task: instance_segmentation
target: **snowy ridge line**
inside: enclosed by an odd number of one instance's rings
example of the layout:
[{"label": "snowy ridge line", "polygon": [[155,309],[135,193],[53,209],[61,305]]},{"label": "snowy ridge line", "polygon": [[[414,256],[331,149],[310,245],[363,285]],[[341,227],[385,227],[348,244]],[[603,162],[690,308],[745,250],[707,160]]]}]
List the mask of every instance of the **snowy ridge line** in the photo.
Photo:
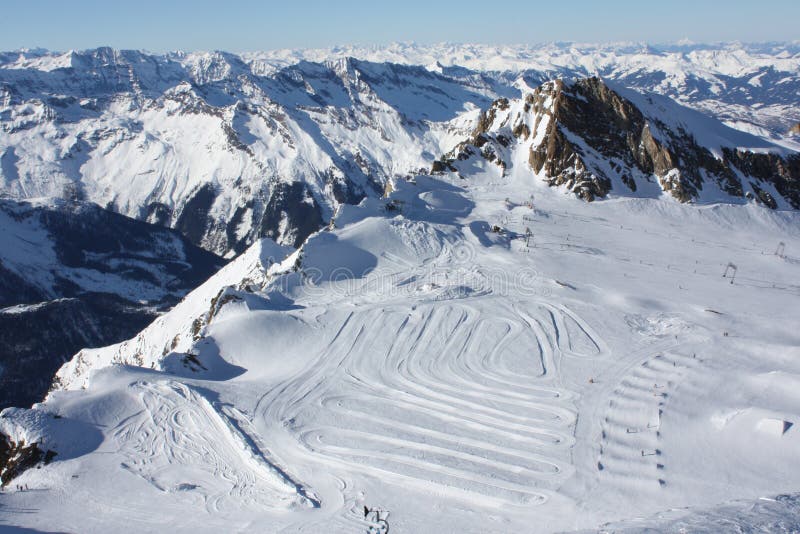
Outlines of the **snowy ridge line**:
[{"label": "snowy ridge line", "polygon": [[520,70],[528,68],[551,69],[579,64],[588,70],[615,63],[645,64],[646,58],[678,59],[707,68],[724,68],[727,75],[757,65],[760,61],[786,53],[784,67],[788,70],[800,63],[800,41],[779,43],[669,43],[651,44],[642,42],[592,43],[569,42],[526,45],[496,45],[445,43],[422,45],[411,43],[396,43],[383,46],[360,47],[356,46],[341,46],[322,49],[291,49],[247,52],[242,55],[245,59],[261,62],[265,65],[281,65],[303,60],[318,61],[350,57],[379,62],[390,62],[423,65],[461,66],[481,70]]},{"label": "snowy ridge line", "polygon": [[[399,43],[371,46],[346,45],[327,48],[283,49],[243,52],[239,57],[253,64],[256,72],[267,74],[273,69],[301,61],[334,62],[350,57],[369,61],[424,65],[460,66],[482,70],[514,70],[582,64],[587,69],[616,62],[621,63],[625,57],[633,64],[642,64],[647,57],[675,58],[710,69],[723,69],[723,73],[731,75],[745,68],[759,66],[759,61],[780,59],[786,68],[800,63],[800,41],[751,43],[741,42],[695,43],[682,41],[671,43],[622,42],[595,43],[587,42],[556,42],[533,44],[488,45],[477,43],[439,43],[433,44]],[[51,70],[71,66],[80,55],[92,50],[62,52],[44,49],[23,49],[0,52],[0,67],[6,68]],[[236,55],[220,51],[177,51],[158,55],[140,49],[140,54],[172,58],[197,68],[214,63],[215,55]]]},{"label": "snowy ridge line", "polygon": [[301,496],[307,500],[314,508],[319,508],[321,504],[317,497],[301,483],[295,481],[293,477],[276,463],[263,440],[258,435],[247,416],[233,406],[215,404],[219,412],[225,415],[224,419],[233,433],[237,435],[250,450],[254,457],[259,458],[275,473],[281,478]]}]

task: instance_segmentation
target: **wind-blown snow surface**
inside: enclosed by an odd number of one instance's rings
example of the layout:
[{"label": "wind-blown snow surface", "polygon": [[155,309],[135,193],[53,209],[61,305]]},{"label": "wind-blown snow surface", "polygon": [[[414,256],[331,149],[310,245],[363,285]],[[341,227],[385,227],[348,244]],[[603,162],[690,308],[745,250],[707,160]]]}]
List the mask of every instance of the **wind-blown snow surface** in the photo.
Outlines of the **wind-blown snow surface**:
[{"label": "wind-blown snow surface", "polygon": [[[134,341],[87,354],[61,369],[62,388],[33,410],[5,410],[0,427],[7,434],[64,451],[50,467],[26,472],[18,481],[32,490],[0,495],[0,524],[74,532],[238,531],[353,532],[384,529],[363,507],[382,510],[393,532],[544,532],[594,528],[680,508],[704,508],[691,518],[720,525],[720,512],[741,525],[757,525],[760,517],[729,501],[800,491],[800,397],[800,342],[796,319],[800,306],[800,219],[795,212],[771,211],[752,205],[689,206],[652,199],[616,199],[586,205],[549,188],[514,161],[503,178],[492,164],[469,180],[418,176],[415,183],[397,180],[391,198],[342,207],[331,230],[320,232],[290,256],[265,240],[227,267]],[[796,506],[768,508],[790,516],[770,525],[790,531],[797,523]],[[730,262],[739,267],[734,280],[721,276]],[[67,437],[82,428],[81,448]],[[632,526],[676,524],[653,519]],[[773,254],[780,241],[786,246],[783,256]]]}]

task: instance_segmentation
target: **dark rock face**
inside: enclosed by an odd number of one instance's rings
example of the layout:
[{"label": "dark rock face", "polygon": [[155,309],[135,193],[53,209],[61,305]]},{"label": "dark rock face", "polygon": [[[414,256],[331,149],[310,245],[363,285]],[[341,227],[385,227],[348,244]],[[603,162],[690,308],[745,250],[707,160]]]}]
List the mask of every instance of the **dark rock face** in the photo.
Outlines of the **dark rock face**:
[{"label": "dark rock face", "polygon": [[5,487],[12,480],[27,470],[36,466],[41,463],[47,464],[57,455],[53,450],[43,451],[37,443],[27,445],[23,442],[16,443],[10,438],[0,432],[0,487]]},{"label": "dark rock face", "polygon": [[[530,100],[534,113],[547,113],[544,100],[549,97],[554,99],[545,137],[545,142],[531,149],[528,162],[536,174],[543,170],[551,185],[565,185],[581,197],[591,201],[597,196],[605,196],[611,188],[611,183],[604,173],[589,173],[581,154],[581,149],[569,141],[562,131],[562,126],[578,135],[585,135],[589,144],[602,138],[606,141],[608,156],[626,157],[629,143],[634,141],[623,134],[625,130],[641,125],[643,121],[638,111],[608,92],[592,87],[586,88],[594,94],[596,101],[594,107],[590,102],[578,99],[570,99],[566,94],[564,82],[557,81],[551,90],[536,90]],[[534,130],[540,127],[537,120]]]},{"label": "dark rock face", "polygon": [[74,298],[59,299],[41,303],[23,311],[0,312],[0,361],[4,371],[0,375],[0,408],[12,406],[27,406],[40,401],[49,389],[52,379],[58,369],[81,348],[103,346],[131,338],[159,315],[156,311],[107,293],[87,293]]},{"label": "dark rock face", "polygon": [[663,190],[683,203],[697,199],[709,180],[733,198],[746,195],[740,175],[753,178],[748,184],[760,202],[774,209],[778,204],[763,184],[769,184],[795,208],[800,207],[800,155],[785,157],[775,154],[760,154],[732,149],[723,149],[724,157],[719,158],[697,142],[692,132],[670,127],[657,118],[647,116],[632,102],[621,96],[597,78],[587,78],[568,84],[561,80],[545,83],[525,97],[521,111],[502,114],[510,108],[507,99],[500,99],[483,113],[471,138],[434,164],[432,173],[458,172],[458,162],[479,155],[506,170],[505,149],[513,144],[526,143],[535,131],[542,138],[529,146],[528,163],[534,173],[543,175],[549,185],[566,187],[587,202],[606,195],[616,186],[634,193],[640,188],[636,181],[655,177]]},{"label": "dark rock face", "polygon": [[[725,149],[724,154],[727,161],[734,167],[744,174],[766,183],[771,183],[777,191],[781,195],[796,209],[800,209],[800,153],[784,158],[774,154],[755,153],[741,150]],[[775,203],[771,196],[765,192],[755,183],[751,181],[751,185],[756,193],[766,205],[775,208]]]},{"label": "dark rock face", "polygon": [[88,203],[60,201],[54,204],[41,206],[5,200],[0,202],[0,216],[4,216],[5,234],[40,240],[34,244],[42,256],[21,262],[18,256],[7,256],[0,250],[0,314],[0,409],[10,406],[26,406],[42,400],[57,369],[82,348],[104,346],[130,338],[152,321],[161,311],[167,309],[224,265],[224,260],[193,245],[175,231],[128,218]]},{"label": "dark rock face", "polygon": [[190,240],[195,245],[200,246],[207,232],[207,227],[210,223],[209,212],[214,202],[216,195],[213,187],[209,184],[205,184],[195,192],[193,196],[186,202],[174,227]]},{"label": "dark rock face", "polygon": [[452,161],[442,157],[442,159],[434,161],[431,168],[431,174],[441,174],[448,171],[452,172],[456,172],[458,170],[452,165]]},{"label": "dark rock face", "polygon": [[[529,162],[536,173],[544,169],[552,185],[566,185],[584,199],[591,200],[599,196],[605,196],[612,188],[612,177],[618,177],[632,192],[637,190],[636,182],[630,173],[620,172],[629,169],[635,169],[646,175],[656,175],[663,189],[682,202],[695,198],[703,186],[703,172],[714,178],[723,190],[734,196],[742,196],[742,187],[736,175],[706,149],[696,144],[689,132],[673,132],[665,125],[645,116],[634,104],[620,96],[597,78],[581,79],[569,87],[559,80],[547,90],[537,90],[533,96],[533,106],[542,108],[542,99],[552,98],[554,102],[546,136],[547,143],[531,149]],[[584,157],[587,148],[606,160],[615,162],[611,172],[587,162]],[[577,146],[566,139],[564,130],[578,137],[584,146]],[[666,140],[654,137],[650,123],[668,136]]]},{"label": "dark rock face", "polygon": [[272,193],[266,205],[260,228],[259,237],[269,237],[275,239],[280,235],[280,225],[284,219],[293,232],[293,239],[292,246],[299,247],[308,236],[323,227],[323,220],[321,208],[306,184],[301,182],[286,183],[280,182],[274,186]]}]

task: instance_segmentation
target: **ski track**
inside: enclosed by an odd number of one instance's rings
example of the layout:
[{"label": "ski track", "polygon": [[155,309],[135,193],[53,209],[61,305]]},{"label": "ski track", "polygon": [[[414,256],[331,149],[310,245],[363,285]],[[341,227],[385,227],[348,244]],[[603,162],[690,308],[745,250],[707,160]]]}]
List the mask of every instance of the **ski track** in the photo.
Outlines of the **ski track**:
[{"label": "ski track", "polygon": [[[291,352],[263,353],[264,360],[300,357],[299,363],[287,362],[288,372],[273,379],[266,372],[251,378],[225,380],[225,388],[206,390],[169,379],[136,382],[128,388],[139,409],[113,429],[111,446],[122,461],[123,475],[133,474],[160,491],[175,511],[206,508],[207,516],[230,524],[254,509],[275,521],[272,527],[288,532],[383,532],[381,525],[362,510],[387,505],[410,525],[421,498],[476,513],[516,520],[559,515],[564,502],[602,518],[607,502],[657,503],[680,490],[679,458],[665,443],[661,416],[674,414],[682,396],[699,397],[697,379],[710,371],[692,351],[711,343],[704,326],[664,308],[648,317],[634,299],[624,317],[634,337],[618,337],[609,329],[614,352],[600,334],[609,323],[576,312],[586,308],[602,314],[602,308],[585,305],[595,290],[587,280],[585,297],[544,299],[504,293],[482,269],[458,266],[461,234],[418,266],[387,251],[380,254],[401,270],[386,277],[342,285],[349,293],[322,294],[317,301],[303,300],[290,312],[302,317],[318,353]],[[125,506],[100,500],[103,509],[143,524],[151,522],[146,500]],[[589,248],[554,241],[562,253],[592,253]],[[390,299],[376,291],[387,279],[397,291]],[[603,226],[603,219],[573,217],[587,225]],[[251,359],[260,357],[262,349],[245,347]],[[214,400],[216,392],[234,407]],[[713,264],[701,255],[699,266]],[[253,407],[254,393],[262,394]]]},{"label": "ski track", "polygon": [[609,397],[602,417],[599,454],[597,458],[597,469],[604,482],[617,487],[623,491],[652,492],[669,484],[668,471],[661,446],[662,437],[661,422],[665,410],[669,409],[669,400],[678,387],[686,387],[687,377],[703,363],[694,353],[686,354],[687,349],[684,343],[655,353],[631,369],[618,383]]},{"label": "ski track", "polygon": [[[172,381],[154,382],[137,382],[130,387],[138,396],[143,406],[142,410],[120,423],[113,433],[121,455],[127,459],[120,467],[143,478],[164,493],[201,494],[207,510],[212,513],[248,507],[284,508],[298,506],[317,506],[316,500],[282,470],[271,463],[258,447],[254,433],[247,432],[247,419],[233,408],[218,410],[199,393],[187,385]],[[182,480],[188,476],[184,473],[191,473],[190,480]]]},{"label": "ski track", "polygon": [[263,396],[255,415],[265,419],[269,428],[283,426],[312,458],[327,465],[339,465],[348,476],[361,472],[385,480],[395,480],[468,499],[478,496],[493,506],[541,504],[572,473],[571,448],[574,443],[575,394],[560,385],[557,370],[560,357],[594,358],[607,356],[607,346],[584,321],[568,309],[532,301],[505,306],[506,314],[484,313],[480,301],[376,307],[350,313],[320,355],[297,377]]}]

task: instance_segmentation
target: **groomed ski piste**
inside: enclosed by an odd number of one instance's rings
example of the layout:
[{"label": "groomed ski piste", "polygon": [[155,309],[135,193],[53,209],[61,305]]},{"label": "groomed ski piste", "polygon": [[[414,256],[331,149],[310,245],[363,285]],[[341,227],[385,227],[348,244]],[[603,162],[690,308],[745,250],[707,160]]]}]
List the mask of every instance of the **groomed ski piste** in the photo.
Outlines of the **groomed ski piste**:
[{"label": "groomed ski piste", "polygon": [[504,172],[489,163],[465,180],[454,175],[397,180],[389,197],[341,207],[330,229],[316,233],[296,252],[262,240],[134,339],[113,347],[80,353],[59,372],[59,388],[32,410],[5,410],[0,429],[27,442],[40,440],[60,453],[51,465],[25,472],[0,494],[0,530],[20,527],[48,532],[386,532],[539,532],[660,529],[798,531],[800,511],[793,493],[800,491],[800,215],[790,211],[771,211],[754,204],[680,204],[668,198],[616,198],[586,203],[546,185],[518,161]]}]

